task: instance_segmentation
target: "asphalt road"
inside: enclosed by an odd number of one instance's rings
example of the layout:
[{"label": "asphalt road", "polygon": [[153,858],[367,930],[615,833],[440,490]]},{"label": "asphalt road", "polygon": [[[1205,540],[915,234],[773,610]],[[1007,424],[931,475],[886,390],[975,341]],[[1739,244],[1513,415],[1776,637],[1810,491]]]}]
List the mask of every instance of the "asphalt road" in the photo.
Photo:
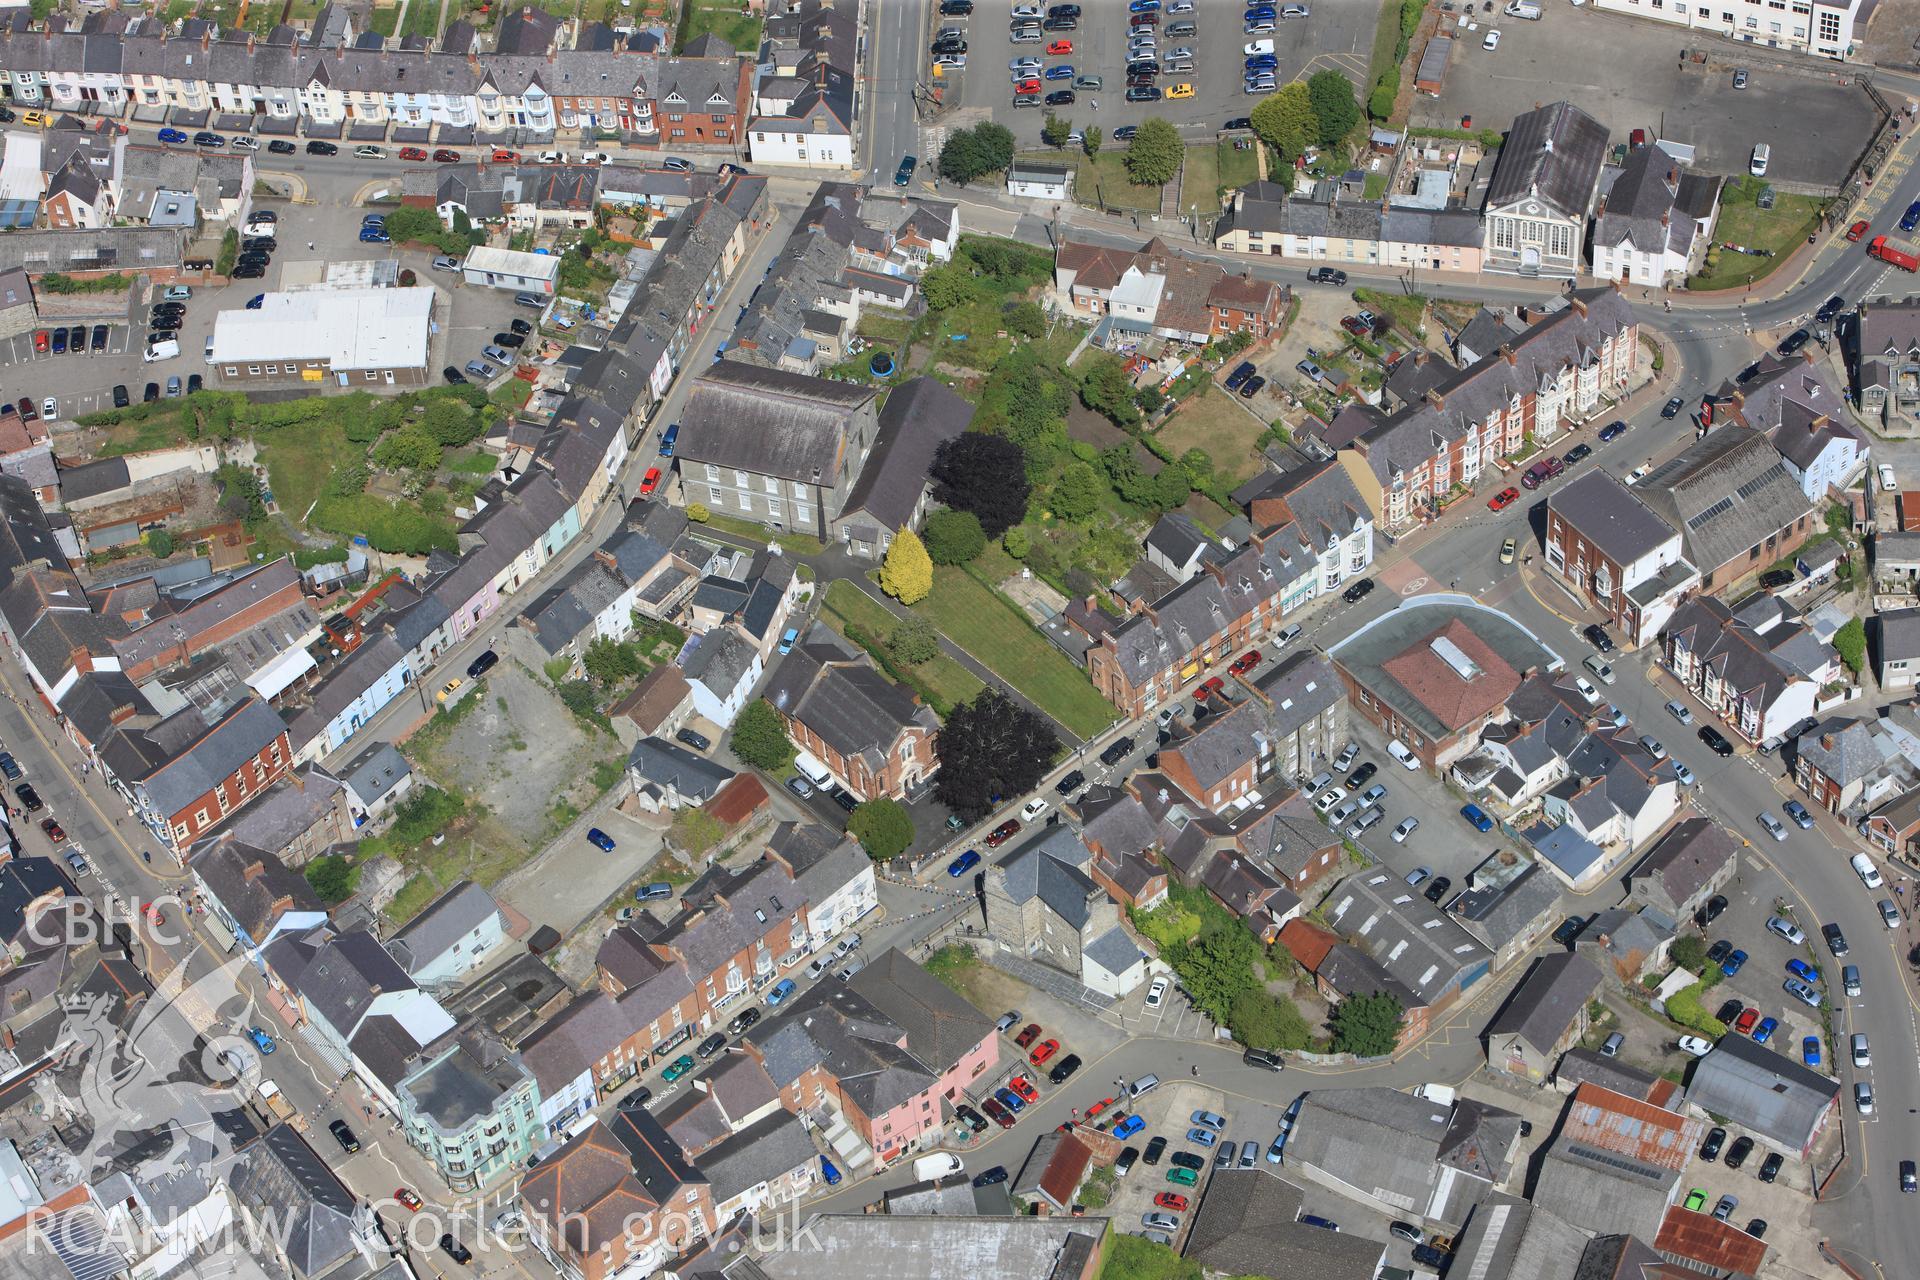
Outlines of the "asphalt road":
[{"label": "asphalt road", "polygon": [[[862,114],[866,134],[865,161],[877,185],[890,183],[890,175],[903,156],[919,153],[919,122],[914,95],[920,75],[929,67],[926,51],[931,32],[928,23],[929,0],[868,0],[866,10],[869,20],[867,66]],[[919,157],[930,164],[932,157]]]}]

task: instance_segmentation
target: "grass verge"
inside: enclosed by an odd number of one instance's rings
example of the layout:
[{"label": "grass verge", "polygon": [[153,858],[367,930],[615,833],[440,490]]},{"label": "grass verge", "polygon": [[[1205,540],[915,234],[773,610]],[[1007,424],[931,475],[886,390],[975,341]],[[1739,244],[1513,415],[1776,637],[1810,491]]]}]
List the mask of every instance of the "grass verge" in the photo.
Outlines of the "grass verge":
[{"label": "grass verge", "polygon": [[1728,183],[1723,190],[1714,239],[1716,245],[1727,243],[1772,250],[1772,257],[1735,253],[1719,247],[1709,251],[1710,265],[1687,282],[1691,289],[1702,290],[1738,287],[1764,278],[1786,261],[1791,252],[1813,232],[1826,201],[1818,198],[1776,192],[1774,208],[1760,209],[1757,202],[1765,181],[1747,176]]},{"label": "grass verge", "polygon": [[[886,640],[897,622],[895,616],[851,583],[844,580],[835,580],[828,584],[825,600],[826,621],[842,634],[861,644],[863,638],[877,642]],[[962,664],[942,651],[927,662],[903,670],[926,702],[944,717],[955,704],[969,701],[985,687],[983,682]]]}]

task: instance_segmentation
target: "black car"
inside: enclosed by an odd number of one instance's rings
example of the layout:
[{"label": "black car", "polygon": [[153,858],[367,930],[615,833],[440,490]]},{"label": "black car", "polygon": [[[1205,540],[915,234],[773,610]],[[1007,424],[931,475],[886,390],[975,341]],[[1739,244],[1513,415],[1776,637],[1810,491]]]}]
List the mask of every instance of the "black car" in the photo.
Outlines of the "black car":
[{"label": "black car", "polygon": [[1724,1163],[1728,1169],[1737,1170],[1743,1167],[1745,1159],[1750,1155],[1755,1144],[1751,1137],[1743,1135],[1735,1140],[1727,1152]]},{"label": "black car", "polygon": [[1437,1268],[1444,1265],[1448,1256],[1444,1250],[1430,1244],[1416,1244],[1411,1251],[1411,1260],[1416,1263]]},{"label": "black car", "polygon": [[1438,903],[1446,894],[1452,885],[1449,877],[1439,876],[1429,882],[1424,892],[1424,897],[1431,903]]},{"label": "black car", "polygon": [[1124,1178],[1141,1158],[1140,1148],[1129,1145],[1125,1147],[1113,1166],[1115,1175]]},{"label": "black car", "polygon": [[1133,139],[1137,135],[1138,125],[1124,125],[1113,130],[1112,137],[1117,141],[1125,142]]},{"label": "black car", "polygon": [[207,131],[196,132],[193,138],[194,145],[198,147],[211,148],[217,148],[226,146],[226,140],[223,136]]},{"label": "black car", "polygon": [[1729,906],[1729,900],[1723,895],[1715,894],[1695,914],[1696,923],[1705,928],[1722,915]]},{"label": "black car", "polygon": [[1125,95],[1126,100],[1131,103],[1150,102],[1157,102],[1163,97],[1162,91],[1156,86],[1148,84],[1139,84],[1128,88]]},{"label": "black car", "polygon": [[277,251],[277,239],[272,236],[253,236],[242,239],[241,246],[242,251],[256,251],[270,253]]},{"label": "black car", "polygon": [[1901,1190],[1905,1193],[1911,1194],[1920,1193],[1920,1172],[1917,1172],[1915,1160],[1907,1159],[1899,1162],[1899,1175]]},{"label": "black car", "polygon": [[1768,1224],[1766,1220],[1758,1218],[1750,1219],[1744,1231],[1756,1240],[1763,1239],[1768,1229]]},{"label": "black car", "polygon": [[467,380],[463,373],[457,367],[450,366],[443,368],[443,377],[447,383],[454,385],[466,384]]},{"label": "black car", "polygon": [[1067,89],[1047,94],[1044,99],[1045,105],[1052,107],[1074,105],[1077,99],[1073,90]]},{"label": "black car", "polygon": [[1263,389],[1268,381],[1263,376],[1257,374],[1246,381],[1239,390],[1240,397],[1244,399],[1251,399]]},{"label": "black car", "polygon": [[113,390],[113,403],[116,408],[128,408],[131,402],[127,387],[123,384],[116,384]]},{"label": "black car", "polygon": [[21,804],[29,813],[36,812],[44,807],[41,799],[32,785],[27,783],[20,783],[15,786],[14,791]]},{"label": "black car", "polygon": [[188,395],[197,393],[203,389],[204,384],[202,375],[197,373],[189,375],[187,380],[186,391]]},{"label": "black car", "polygon": [[[150,311],[149,327],[161,327],[178,328],[177,322],[185,317],[186,309],[183,304],[170,303],[153,307]],[[175,323],[162,323],[169,320]]]},{"label": "black car", "polygon": [[1004,1166],[997,1165],[976,1175],[972,1181],[972,1186],[979,1188],[998,1184],[1006,1181],[1009,1175]]},{"label": "black car", "polygon": [[1369,761],[1362,764],[1350,774],[1345,783],[1346,789],[1350,792],[1358,792],[1378,773],[1378,766],[1373,762]]},{"label": "black car", "polygon": [[251,265],[263,267],[269,264],[271,260],[271,253],[259,250],[246,250],[237,255],[236,266],[247,266]]},{"label": "black car", "polygon": [[1712,965],[1720,965],[1729,957],[1734,949],[1732,942],[1724,938],[1715,941],[1706,953],[1707,962]]},{"label": "black car", "polygon": [[1601,654],[1610,653],[1614,647],[1612,640],[1603,627],[1598,624],[1591,624],[1583,628],[1581,635]]},{"label": "black car", "polygon": [[1148,1142],[1142,1157],[1143,1162],[1149,1166],[1157,1166],[1160,1162],[1168,1144],[1168,1140],[1163,1136],[1155,1136]]},{"label": "black car", "polygon": [[494,334],[492,340],[494,345],[504,348],[517,348],[523,345],[526,339],[522,335],[508,331],[503,331]]},{"label": "black car", "polygon": [[1812,339],[1809,330],[1802,328],[1794,331],[1781,341],[1777,348],[1779,356],[1790,356],[1806,345]]},{"label": "black car", "polygon": [[1356,602],[1368,595],[1374,588],[1374,581],[1370,578],[1362,578],[1351,583],[1343,593],[1343,600],[1349,603]]},{"label": "black car", "polygon": [[1778,1152],[1769,1153],[1757,1173],[1758,1179],[1764,1183],[1774,1183],[1784,1163],[1784,1157]]},{"label": "black car", "polygon": [[1759,577],[1758,584],[1762,590],[1774,590],[1790,586],[1795,580],[1795,575],[1792,570],[1784,569],[1765,570]]},{"label": "black car", "polygon": [[1591,446],[1583,443],[1577,445],[1564,456],[1563,461],[1566,465],[1571,466],[1580,462],[1591,456],[1593,451]]},{"label": "black car", "polygon": [[441,1236],[439,1240],[439,1248],[453,1258],[455,1262],[464,1265],[470,1263],[472,1256],[469,1250],[457,1241],[453,1235],[449,1233]]},{"label": "black car", "polygon": [[1205,1170],[1206,1162],[1201,1156],[1188,1152],[1183,1151],[1175,1153],[1168,1158],[1169,1163],[1177,1167],[1185,1168],[1198,1172]]},{"label": "black car", "polygon": [[1116,740],[1103,750],[1099,758],[1102,764],[1109,766],[1115,765],[1133,751],[1135,744],[1133,737],[1127,736]]},{"label": "black car", "polygon": [[1051,1083],[1057,1085],[1062,1084],[1074,1074],[1081,1066],[1082,1062],[1078,1055],[1068,1054],[1059,1061],[1049,1072],[1048,1077]]},{"label": "black car", "polygon": [[1710,726],[1703,726],[1698,731],[1697,738],[1717,755],[1723,758],[1732,756],[1734,749],[1732,743],[1716,729]]},{"label": "black car", "polygon": [[974,9],[974,0],[942,0],[939,11],[941,16],[970,16]]},{"label": "black car", "polygon": [[850,814],[858,808],[859,802],[852,794],[843,787],[836,786],[831,789],[830,795],[834,802],[846,812]]},{"label": "black car", "polygon": [[1838,925],[1829,923],[1822,926],[1822,934],[1831,954],[1837,958],[1848,955],[1849,947],[1843,933]]},{"label": "black car", "polygon": [[1245,129],[1251,129],[1252,125],[1250,117],[1235,117],[1224,121],[1222,128],[1226,130]]},{"label": "black car", "polygon": [[676,739],[685,745],[699,751],[707,751],[710,747],[712,742],[703,735],[689,728],[682,728],[675,735]]},{"label": "black car", "polygon": [[1224,387],[1229,390],[1236,390],[1255,374],[1256,368],[1254,363],[1243,361],[1232,370],[1224,381]]},{"label": "black car", "polygon": [[1570,916],[1557,927],[1552,936],[1554,943],[1564,946],[1570,946],[1584,928],[1587,922],[1586,918],[1578,916]]},{"label": "black car", "polygon": [[1713,1161],[1717,1159],[1726,1141],[1727,1134],[1725,1129],[1717,1126],[1711,1129],[1699,1152],[1699,1158],[1704,1161]]},{"label": "black car", "polygon": [[349,1154],[357,1153],[360,1149],[359,1141],[345,1121],[336,1119],[329,1124],[329,1131],[344,1150]]},{"label": "black car", "polygon": [[297,149],[292,142],[276,138],[268,143],[269,153],[287,155],[296,153]]},{"label": "black car", "polygon": [[530,322],[520,318],[516,318],[510,321],[509,330],[513,333],[524,336],[532,333],[532,326]]},{"label": "black car", "polygon": [[716,1032],[700,1042],[696,1049],[697,1056],[704,1060],[712,1057],[721,1051],[727,1043],[727,1038],[725,1034]]},{"label": "black car", "polygon": [[971,1106],[963,1103],[956,1106],[955,1111],[956,1117],[966,1124],[971,1131],[977,1134],[986,1131],[988,1124],[987,1119]]},{"label": "black car", "polygon": [[1074,770],[1056,783],[1056,792],[1063,797],[1070,797],[1086,784],[1085,774],[1078,770]]},{"label": "black car", "polygon": [[1684,398],[1679,396],[1673,396],[1663,406],[1659,415],[1664,419],[1671,419],[1677,416],[1684,405]]},{"label": "black car", "polygon": [[468,666],[465,673],[469,679],[476,679],[483,676],[495,666],[499,660],[498,654],[491,648],[476,657]]},{"label": "black car", "polygon": [[265,276],[265,266],[254,264],[242,264],[236,266],[231,275],[231,279],[259,279]]},{"label": "black car", "polygon": [[68,345],[70,354],[82,354],[86,348],[88,332],[86,326],[72,326],[68,332]]},{"label": "black car", "polygon": [[158,382],[150,382],[145,385],[143,396],[143,403],[152,403],[160,398],[161,390]]},{"label": "black car", "polygon": [[1743,1001],[1737,998],[1733,998],[1724,1002],[1716,1012],[1716,1019],[1724,1024],[1732,1024],[1745,1007]]},{"label": "black car", "polygon": [[339,151],[338,145],[321,140],[311,140],[307,142],[305,150],[307,154],[319,156],[336,156]]},{"label": "black car", "polygon": [[1278,1054],[1269,1051],[1252,1048],[1243,1051],[1243,1064],[1277,1072],[1282,1071],[1285,1064]]},{"label": "black car", "polygon": [[1347,283],[1348,279],[1346,272],[1334,268],[1326,267],[1319,267],[1308,270],[1306,279],[1310,282],[1344,287]]},{"label": "black car", "polygon": [[1815,316],[1816,321],[1824,323],[1830,321],[1844,309],[1846,304],[1844,298],[1840,295],[1833,295],[1816,311]]},{"label": "black car", "polygon": [[90,348],[94,351],[103,351],[107,347],[109,335],[109,329],[107,325],[94,325],[91,334]]}]

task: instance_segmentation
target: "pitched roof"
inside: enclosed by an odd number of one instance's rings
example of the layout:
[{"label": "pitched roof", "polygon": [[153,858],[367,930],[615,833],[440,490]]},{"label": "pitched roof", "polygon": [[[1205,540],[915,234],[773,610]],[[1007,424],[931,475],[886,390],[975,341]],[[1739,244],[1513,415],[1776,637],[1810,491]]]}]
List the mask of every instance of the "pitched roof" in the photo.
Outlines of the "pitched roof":
[{"label": "pitched roof", "polygon": [[928,481],[929,470],[939,445],[962,434],[973,418],[974,406],[938,380],[922,375],[893,389],[880,413],[877,435],[859,476],[848,495],[840,520],[862,511],[890,530],[899,531],[912,517]]},{"label": "pitched roof", "polygon": [[1576,479],[1548,496],[1549,513],[1557,513],[1604,554],[1623,566],[1630,566],[1674,536],[1674,529],[1642,501],[1636,492],[1602,467],[1581,473]]},{"label": "pitched roof", "polygon": [[1488,1036],[1514,1035],[1539,1052],[1550,1052],[1574,1022],[1603,979],[1600,970],[1586,955],[1564,951],[1549,953],[1539,959],[1486,1029]]},{"label": "pitched roof", "polygon": [[1400,877],[1379,869],[1358,872],[1341,883],[1327,899],[1325,914],[1331,928],[1356,938],[1372,958],[1415,994],[1421,1003],[1431,1003],[1474,971],[1485,971],[1492,953],[1457,922],[1409,888]]},{"label": "pitched roof", "polygon": [[851,460],[845,456],[848,423],[877,394],[873,388],[812,377],[738,361],[724,361],[709,368],[695,382],[682,412],[682,430],[675,447],[683,465],[702,463],[831,487]]},{"label": "pitched roof", "polygon": [[807,1127],[792,1113],[779,1108],[700,1152],[697,1165],[710,1184],[712,1197],[717,1206],[761,1184],[772,1181],[814,1161],[819,1154]]},{"label": "pitched roof", "polygon": [[1564,216],[1579,219],[1586,217],[1609,144],[1607,129],[1571,102],[1561,101],[1517,115],[1498,154],[1485,206],[1493,210],[1531,195]]},{"label": "pitched roof", "polygon": [[1794,1151],[1805,1147],[1840,1094],[1839,1083],[1742,1036],[1725,1036],[1696,1065],[1687,1090],[1687,1103],[1760,1134]]},{"label": "pitched roof", "polygon": [[1737,857],[1738,844],[1732,834],[1707,817],[1688,817],[1676,823],[1664,833],[1629,875],[1629,882],[1648,876],[1659,882],[1669,901],[1677,905],[1687,902],[1732,859]]},{"label": "pitched roof", "polygon": [[905,1032],[908,1050],[943,1073],[993,1034],[993,1022],[895,946],[865,966],[848,981],[854,990]]},{"label": "pitched roof", "polygon": [[822,625],[816,623],[797,647],[780,663],[764,690],[764,697],[779,711],[804,725],[837,753],[848,758],[863,756],[876,763],[890,753],[898,739],[912,726],[932,731],[939,723],[931,709],[921,704],[913,693],[889,681],[862,651],[856,655]]},{"label": "pitched roof", "polygon": [[1765,436],[1730,423],[1716,428],[1638,481],[1634,491],[1671,527],[1680,532],[1689,559],[1703,571],[1717,569],[1791,524],[1812,509],[1800,486],[1782,465],[1780,454]]},{"label": "pitched roof", "polygon": [[671,785],[682,795],[699,802],[711,798],[733,774],[728,768],[672,742],[656,737],[647,737],[635,742],[626,763],[629,770],[649,782],[663,786]]},{"label": "pitched roof", "polygon": [[322,911],[326,910],[303,875],[284,864],[275,854],[229,837],[219,837],[200,843],[190,852],[189,865],[206,890],[218,901],[223,911],[257,944],[285,911]]},{"label": "pitched roof", "polygon": [[498,905],[487,890],[473,881],[460,881],[447,890],[392,936],[387,943],[388,950],[410,975],[430,965],[490,920],[500,920],[504,932],[505,922]]}]

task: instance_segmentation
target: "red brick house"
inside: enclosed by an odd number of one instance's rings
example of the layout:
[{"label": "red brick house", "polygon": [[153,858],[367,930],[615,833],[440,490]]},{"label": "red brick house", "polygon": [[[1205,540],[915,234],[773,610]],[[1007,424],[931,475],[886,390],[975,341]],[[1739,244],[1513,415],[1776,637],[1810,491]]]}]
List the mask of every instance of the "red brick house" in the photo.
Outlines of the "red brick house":
[{"label": "red brick house", "polygon": [[[166,745],[144,730],[123,734],[102,754],[112,768],[116,783],[130,792],[139,818],[178,859],[195,841],[288,772],[293,756],[286,724],[265,702],[249,696],[182,749],[164,758],[149,772],[141,773],[133,756],[145,748],[161,754]],[[160,729],[196,712],[189,709],[154,727]]]},{"label": "red brick house", "polygon": [[1910,864],[1920,864],[1920,787],[1894,798],[1873,811],[1862,823],[1861,832],[1871,844],[1889,855],[1899,857]]},{"label": "red brick house", "polygon": [[607,1280],[618,1275],[647,1275],[700,1238],[709,1237],[718,1229],[709,1184],[650,1113],[640,1107],[616,1111],[608,1120],[598,1122],[525,1174],[517,1198],[533,1244],[561,1275],[580,1280]]},{"label": "red brick house", "polygon": [[780,715],[793,742],[812,761],[802,758],[802,768],[816,761],[861,801],[883,796],[902,800],[918,790],[937,768],[933,745],[940,721],[912,692],[890,682],[864,653],[856,654],[818,627],[777,668],[763,695]]}]

